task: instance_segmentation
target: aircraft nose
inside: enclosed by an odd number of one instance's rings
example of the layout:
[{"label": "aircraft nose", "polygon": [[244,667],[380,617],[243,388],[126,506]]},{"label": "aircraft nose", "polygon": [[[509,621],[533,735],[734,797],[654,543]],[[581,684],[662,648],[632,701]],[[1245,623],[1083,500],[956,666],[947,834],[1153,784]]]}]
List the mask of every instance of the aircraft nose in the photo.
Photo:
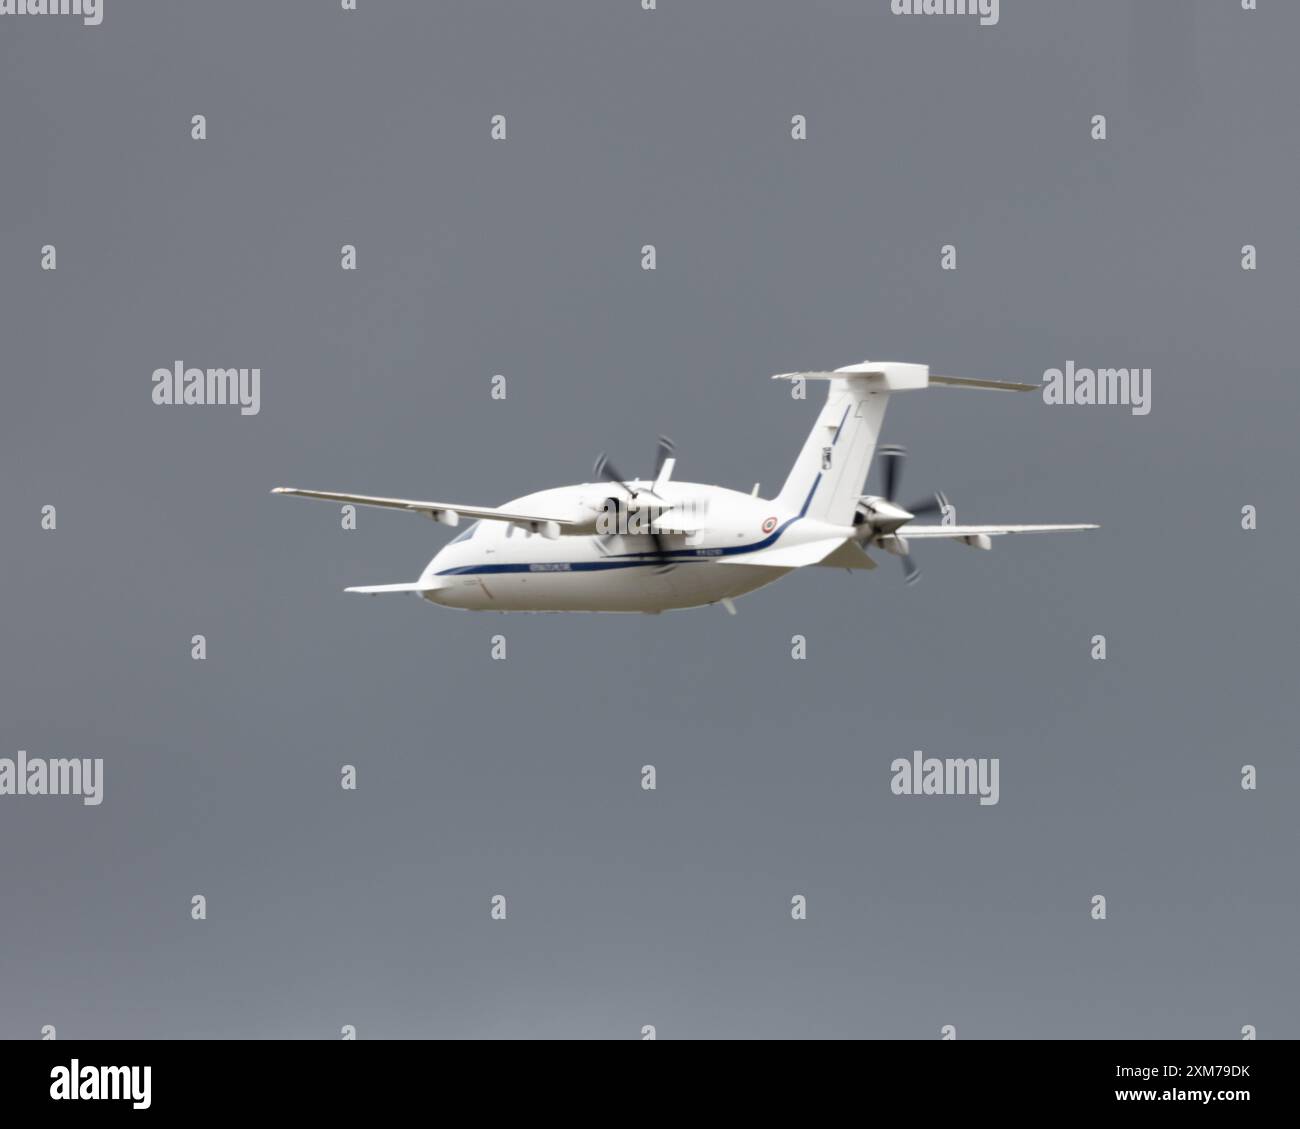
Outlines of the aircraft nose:
[{"label": "aircraft nose", "polygon": [[446,562],[446,549],[438,552],[427,564],[421,575],[421,583],[427,586],[440,586],[446,581],[437,575],[450,566]]},{"label": "aircraft nose", "polygon": [[441,604],[440,592],[449,586],[449,577],[441,576],[437,574],[447,567],[441,560],[442,554],[440,553],[430,561],[421,574],[420,581],[422,598],[432,603]]}]

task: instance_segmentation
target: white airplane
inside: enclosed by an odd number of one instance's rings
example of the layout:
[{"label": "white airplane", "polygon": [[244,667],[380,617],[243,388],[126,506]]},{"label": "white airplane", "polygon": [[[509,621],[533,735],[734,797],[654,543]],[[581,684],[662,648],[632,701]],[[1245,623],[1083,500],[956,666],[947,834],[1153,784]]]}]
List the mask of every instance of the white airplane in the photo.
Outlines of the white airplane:
[{"label": "white airplane", "polygon": [[777,374],[773,379],[829,382],[826,402],[776,498],[768,499],[715,486],[675,481],[671,442],[660,437],[654,479],[624,480],[602,454],[594,471],[602,481],[554,488],[522,497],[497,508],[278,487],[271,492],[419,513],[452,527],[469,518],[474,522],[438,552],[415,582],[346,588],[361,594],[414,593],[436,605],[471,610],[554,612],[585,611],[656,613],[719,603],[734,615],[733,600],[806,566],[869,570],[878,566],[865,550],[872,545],[901,557],[908,584],[920,575],[910,555],[911,541],[944,538],[987,550],[998,535],[1099,528],[1088,524],[1024,525],[917,524],[915,518],[926,513],[952,514],[942,494],[905,509],[895,501],[904,453],[900,447],[882,447],[884,496],[862,494],[890,393],[933,385],[1015,391],[1037,391],[1036,385],[933,376],[925,365],[865,362],[833,371]]}]

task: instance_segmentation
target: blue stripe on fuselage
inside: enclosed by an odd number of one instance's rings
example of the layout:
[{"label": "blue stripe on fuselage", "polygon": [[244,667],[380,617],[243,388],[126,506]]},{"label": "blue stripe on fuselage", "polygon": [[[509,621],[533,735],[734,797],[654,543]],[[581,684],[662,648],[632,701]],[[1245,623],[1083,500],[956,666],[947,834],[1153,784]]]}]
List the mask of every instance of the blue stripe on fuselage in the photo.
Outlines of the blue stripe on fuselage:
[{"label": "blue stripe on fuselage", "polygon": [[[654,551],[619,554],[616,560],[588,562],[554,562],[469,565],[443,570],[435,575],[464,575],[532,572],[583,572],[657,565],[666,559],[675,563],[685,563],[762,550],[774,544],[789,526],[806,515],[822,477],[819,472],[798,515],[789,519],[761,541],[740,546],[713,549],[667,550],[663,555]],[[650,560],[629,560],[624,558],[646,558]]]}]

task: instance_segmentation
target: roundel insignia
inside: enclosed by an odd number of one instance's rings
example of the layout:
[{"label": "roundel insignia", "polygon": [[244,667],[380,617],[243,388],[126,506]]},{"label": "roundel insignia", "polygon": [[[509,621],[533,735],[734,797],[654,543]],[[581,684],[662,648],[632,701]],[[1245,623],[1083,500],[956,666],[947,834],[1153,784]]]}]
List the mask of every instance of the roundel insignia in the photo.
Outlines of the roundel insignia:
[{"label": "roundel insignia", "polygon": [[775,528],[779,520],[774,516],[772,516],[764,520],[761,527],[764,533],[771,533]]}]

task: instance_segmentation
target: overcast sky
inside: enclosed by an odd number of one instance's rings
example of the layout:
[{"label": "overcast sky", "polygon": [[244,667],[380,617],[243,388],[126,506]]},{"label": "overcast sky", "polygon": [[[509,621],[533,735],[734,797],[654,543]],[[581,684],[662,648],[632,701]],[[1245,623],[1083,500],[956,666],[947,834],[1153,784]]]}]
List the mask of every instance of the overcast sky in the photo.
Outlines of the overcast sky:
[{"label": "overcast sky", "polygon": [[[0,16],[0,302],[5,408],[0,415],[0,757],[102,757],[104,800],[0,795],[0,1037],[157,1036],[446,1037],[757,1037],[1040,1037],[1296,1037],[1296,417],[1297,5],[1167,0],[1004,0],[996,27],[965,17],[894,17],[887,0],[571,2],[197,4],[109,0],[98,28],[71,17]],[[1001,540],[992,553],[927,542],[914,588],[887,554],[874,574],[813,569],[721,608],[642,616],[491,616],[342,594],[343,585],[413,580],[451,532],[411,516],[364,510],[349,533],[332,505],[269,496],[276,484],[490,504],[585,477],[603,449],[630,475],[647,473],[659,431],[677,441],[678,478],[776,492],[816,413],[768,374],[869,359],[917,361],[954,375],[1034,381],[1063,364],[1152,369],[1151,414],[939,388],[893,398],[882,438],[909,447],[904,495],[944,489],[964,521],[1100,521],[1097,533]],[[1000,760],[1000,801],[892,795],[889,764],[916,751]],[[152,404],[150,373],[175,364],[261,368],[261,410]],[[340,270],[341,245],[356,245],[358,270]]]}]

